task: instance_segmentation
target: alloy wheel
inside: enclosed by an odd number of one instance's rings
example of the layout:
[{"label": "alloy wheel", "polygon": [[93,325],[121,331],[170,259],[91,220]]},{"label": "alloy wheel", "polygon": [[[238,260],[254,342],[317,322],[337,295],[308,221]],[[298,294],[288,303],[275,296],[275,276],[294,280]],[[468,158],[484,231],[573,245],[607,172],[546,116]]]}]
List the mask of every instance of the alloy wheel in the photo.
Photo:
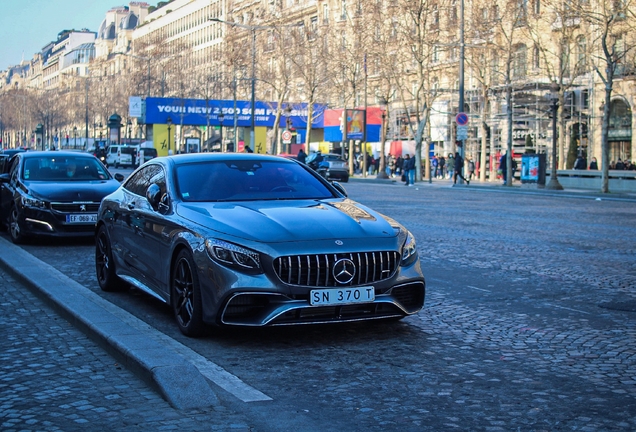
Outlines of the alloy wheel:
[{"label": "alloy wheel", "polygon": [[178,261],[173,281],[174,291],[176,295],[175,304],[175,313],[178,320],[182,327],[188,327],[188,326],[192,320],[194,312],[194,291],[194,287],[192,275],[192,271],[186,258],[182,258]]}]

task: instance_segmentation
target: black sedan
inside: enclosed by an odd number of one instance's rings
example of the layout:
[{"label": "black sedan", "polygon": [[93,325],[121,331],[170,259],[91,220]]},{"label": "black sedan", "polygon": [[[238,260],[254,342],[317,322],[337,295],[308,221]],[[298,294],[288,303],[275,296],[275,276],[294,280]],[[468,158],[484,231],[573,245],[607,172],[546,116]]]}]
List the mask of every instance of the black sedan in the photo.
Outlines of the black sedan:
[{"label": "black sedan", "polygon": [[0,176],[0,222],[8,227],[11,240],[16,244],[30,236],[93,236],[97,217],[97,211],[103,197],[114,191],[121,185],[95,157],[87,153],[71,152],[51,152],[38,151],[17,153],[6,163],[5,170]]},{"label": "black sedan", "polygon": [[172,306],[180,330],[187,336],[200,335],[208,325],[258,326],[340,322],[379,319],[399,319],[419,311],[424,304],[425,284],[413,235],[399,223],[347,198],[342,185],[330,183],[304,164],[280,157],[255,154],[203,153],[177,155],[154,159],[136,170],[116,192],[103,199],[98,215],[95,259],[98,283],[104,291],[122,290],[132,285]]}]

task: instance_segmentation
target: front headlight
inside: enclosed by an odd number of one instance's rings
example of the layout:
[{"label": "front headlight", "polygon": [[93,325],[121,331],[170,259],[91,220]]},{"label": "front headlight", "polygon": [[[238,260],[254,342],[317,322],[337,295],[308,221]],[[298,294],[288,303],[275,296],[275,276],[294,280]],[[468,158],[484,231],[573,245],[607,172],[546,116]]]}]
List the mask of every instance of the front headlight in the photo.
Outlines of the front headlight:
[{"label": "front headlight", "polygon": [[401,265],[406,266],[412,264],[417,258],[417,253],[416,242],[414,237],[411,233],[407,231],[407,235],[406,239],[402,248],[402,256]]},{"label": "front headlight", "polygon": [[46,202],[41,200],[36,199],[31,197],[22,197],[22,202],[25,207],[36,208],[40,209],[41,208],[46,208]]},{"label": "front headlight", "polygon": [[243,247],[224,241],[216,239],[207,239],[205,243],[209,255],[215,260],[227,266],[239,269],[245,271],[261,271],[259,253]]}]

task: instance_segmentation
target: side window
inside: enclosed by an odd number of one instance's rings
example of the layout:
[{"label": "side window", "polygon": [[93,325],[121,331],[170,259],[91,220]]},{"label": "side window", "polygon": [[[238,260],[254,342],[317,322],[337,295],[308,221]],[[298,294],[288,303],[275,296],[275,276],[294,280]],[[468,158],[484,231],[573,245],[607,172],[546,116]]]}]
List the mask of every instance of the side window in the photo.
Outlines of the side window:
[{"label": "side window", "polygon": [[129,178],[124,185],[124,188],[130,192],[140,196],[145,197],[147,188],[153,183],[157,183],[164,194],[166,190],[165,181],[165,176],[162,167],[158,165],[150,165],[142,169]]},{"label": "side window", "polygon": [[19,168],[19,162],[21,158],[18,156],[16,156],[11,158],[9,162],[9,166],[7,170],[9,172],[11,181],[16,183],[19,177],[19,171],[18,166]]}]

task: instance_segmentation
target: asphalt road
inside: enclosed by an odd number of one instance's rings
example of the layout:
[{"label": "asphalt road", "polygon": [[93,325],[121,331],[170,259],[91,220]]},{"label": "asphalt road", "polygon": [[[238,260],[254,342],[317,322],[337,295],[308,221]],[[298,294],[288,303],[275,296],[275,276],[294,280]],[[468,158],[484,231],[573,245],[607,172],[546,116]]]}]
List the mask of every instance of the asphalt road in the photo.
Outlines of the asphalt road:
[{"label": "asphalt road", "polygon": [[453,187],[405,187],[400,184],[350,183],[346,185],[350,197],[400,221],[415,234],[427,284],[427,299],[423,311],[398,323],[216,331],[198,340],[181,336],[167,307],[137,290],[117,294],[100,292],[95,280],[92,241],[35,242],[22,247],[167,336],[173,349],[204,357],[272,400],[246,402],[234,393],[214,387],[224,407],[247,415],[254,430],[334,431],[511,430],[636,430],[636,237],[636,204],[630,202],[501,193]]}]

